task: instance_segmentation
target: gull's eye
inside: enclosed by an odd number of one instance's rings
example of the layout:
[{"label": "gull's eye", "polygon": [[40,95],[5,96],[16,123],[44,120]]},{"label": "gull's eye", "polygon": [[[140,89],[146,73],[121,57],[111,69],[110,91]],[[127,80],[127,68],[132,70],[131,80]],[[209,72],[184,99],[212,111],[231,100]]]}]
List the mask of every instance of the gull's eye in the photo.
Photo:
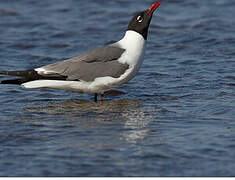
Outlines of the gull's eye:
[{"label": "gull's eye", "polygon": [[141,23],[143,21],[143,17],[142,16],[138,16],[136,20],[137,20],[137,22]]}]

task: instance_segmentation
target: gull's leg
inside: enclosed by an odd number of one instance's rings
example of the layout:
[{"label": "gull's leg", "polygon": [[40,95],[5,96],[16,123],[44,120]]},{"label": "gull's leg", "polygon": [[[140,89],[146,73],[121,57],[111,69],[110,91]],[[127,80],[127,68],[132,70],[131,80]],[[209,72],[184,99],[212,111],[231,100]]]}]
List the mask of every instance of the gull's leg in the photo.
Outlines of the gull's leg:
[{"label": "gull's leg", "polygon": [[98,102],[97,101],[98,94],[96,92],[94,95],[94,102]]},{"label": "gull's leg", "polygon": [[100,101],[103,101],[104,94],[101,94],[100,97]]}]

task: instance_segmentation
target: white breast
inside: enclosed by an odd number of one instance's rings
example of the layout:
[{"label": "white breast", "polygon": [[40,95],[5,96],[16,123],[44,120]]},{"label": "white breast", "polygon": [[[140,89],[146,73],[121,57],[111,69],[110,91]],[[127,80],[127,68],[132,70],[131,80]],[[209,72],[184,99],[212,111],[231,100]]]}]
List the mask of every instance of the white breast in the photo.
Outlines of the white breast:
[{"label": "white breast", "polygon": [[116,43],[122,48],[126,50],[118,61],[125,64],[126,62],[130,67],[130,69],[120,78],[123,79],[123,77],[125,82],[126,82],[133,78],[136,75],[140,68],[143,62],[145,53],[146,42],[142,35],[134,31],[128,30],[130,31],[127,31],[123,39]]},{"label": "white breast", "polygon": [[141,64],[143,62],[143,58],[145,53],[145,46],[146,42],[142,35],[134,31],[130,30],[128,31],[127,31],[124,37],[119,41],[115,44],[117,44],[122,47],[120,48],[126,49],[126,50],[123,54],[119,60],[119,62],[128,64],[134,66]]}]

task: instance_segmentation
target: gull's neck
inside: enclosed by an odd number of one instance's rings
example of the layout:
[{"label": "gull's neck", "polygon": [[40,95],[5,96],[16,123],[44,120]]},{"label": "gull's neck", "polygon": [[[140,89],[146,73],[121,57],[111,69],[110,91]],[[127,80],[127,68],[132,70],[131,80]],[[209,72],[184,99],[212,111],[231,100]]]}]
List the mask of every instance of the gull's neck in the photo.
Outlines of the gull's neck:
[{"label": "gull's neck", "polygon": [[121,45],[125,46],[125,48],[132,47],[132,48],[137,47],[141,47],[142,45],[142,48],[145,44],[145,40],[146,41],[142,35],[132,30],[127,30],[129,31],[126,31],[125,35],[118,43]]}]

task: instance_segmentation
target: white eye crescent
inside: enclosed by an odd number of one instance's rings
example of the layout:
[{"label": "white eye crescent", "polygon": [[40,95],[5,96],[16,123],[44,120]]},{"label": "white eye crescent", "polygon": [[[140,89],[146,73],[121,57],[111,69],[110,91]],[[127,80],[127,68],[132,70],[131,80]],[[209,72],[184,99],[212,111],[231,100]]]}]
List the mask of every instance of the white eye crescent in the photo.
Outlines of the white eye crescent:
[{"label": "white eye crescent", "polygon": [[142,16],[138,16],[136,20],[137,20],[137,22],[141,23],[143,21],[143,17]]}]

